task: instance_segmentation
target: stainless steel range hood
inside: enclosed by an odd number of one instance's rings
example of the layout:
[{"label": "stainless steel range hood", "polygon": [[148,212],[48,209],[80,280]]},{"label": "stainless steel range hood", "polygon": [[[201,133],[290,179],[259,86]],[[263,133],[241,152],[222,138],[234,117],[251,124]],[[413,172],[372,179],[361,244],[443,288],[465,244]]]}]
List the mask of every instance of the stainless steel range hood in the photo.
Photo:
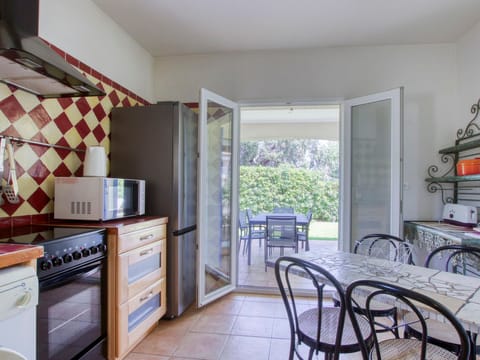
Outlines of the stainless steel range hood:
[{"label": "stainless steel range hood", "polygon": [[78,71],[69,64],[38,37],[38,24],[39,0],[0,0],[0,81],[17,87],[32,93],[46,98],[59,97],[88,96],[101,96],[106,94],[98,88]]}]

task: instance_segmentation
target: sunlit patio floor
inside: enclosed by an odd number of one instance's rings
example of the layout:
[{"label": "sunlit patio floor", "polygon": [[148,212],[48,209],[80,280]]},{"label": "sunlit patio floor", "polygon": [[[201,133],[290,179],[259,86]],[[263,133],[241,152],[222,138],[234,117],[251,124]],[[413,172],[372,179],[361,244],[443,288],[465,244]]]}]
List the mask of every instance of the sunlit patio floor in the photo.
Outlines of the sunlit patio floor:
[{"label": "sunlit patio floor", "polygon": [[[260,247],[257,239],[252,242],[252,258],[250,267],[248,264],[248,257],[246,253],[242,255],[242,248],[240,248],[238,259],[238,285],[242,287],[276,288],[278,287],[275,278],[273,268],[268,268],[265,272],[264,252],[263,241]],[[323,241],[317,240],[315,241],[310,241],[310,251],[314,251],[315,249],[328,247],[333,249],[337,249],[338,243],[337,241]],[[285,249],[285,255],[294,254],[294,249]],[[275,249],[273,256],[279,256],[279,249]],[[305,279],[298,279],[300,286],[302,281],[309,282]],[[304,249],[300,248],[298,252],[304,252]]]}]

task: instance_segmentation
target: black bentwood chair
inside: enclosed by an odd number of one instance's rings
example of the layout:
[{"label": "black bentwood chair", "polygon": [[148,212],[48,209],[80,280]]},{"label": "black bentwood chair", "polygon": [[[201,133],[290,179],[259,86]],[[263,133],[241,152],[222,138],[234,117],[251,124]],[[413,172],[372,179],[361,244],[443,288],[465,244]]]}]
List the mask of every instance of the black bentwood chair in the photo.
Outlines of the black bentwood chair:
[{"label": "black bentwood chair", "polygon": [[[412,255],[410,249],[410,245],[401,238],[388,234],[369,234],[360,239],[355,242],[354,253],[377,258],[411,264],[412,262]],[[383,322],[377,321],[376,332],[382,332],[390,331],[399,339],[398,324],[398,312],[396,307],[380,302],[373,302],[371,308],[371,312],[374,318],[387,318],[391,324]],[[358,307],[354,307],[356,312],[360,314],[364,313],[364,306],[361,299],[357,299]],[[338,302],[334,294],[334,303],[338,305]]]},{"label": "black bentwood chair", "polygon": [[[425,267],[459,274],[469,276],[480,277],[480,248],[456,244],[458,245],[448,245],[436,248],[427,257],[425,263]],[[439,321],[429,319],[426,323],[433,329],[427,339],[430,343],[435,344],[455,353],[459,351],[460,345],[457,338],[452,335],[452,331],[448,324],[443,323]],[[417,339],[422,335],[418,325],[413,323],[405,328],[405,338],[413,337]],[[472,345],[472,354],[471,358],[474,359],[476,354],[480,354],[480,346],[477,345],[477,334],[468,332],[470,336]],[[405,322],[410,322],[411,314],[405,314]]]},{"label": "black bentwood chair", "polygon": [[[304,343],[309,349],[308,359],[312,359],[314,353],[324,352],[326,360],[339,358],[339,353],[350,353],[359,351],[360,347],[350,320],[346,312],[344,291],[338,281],[328,271],[317,265],[304,260],[292,257],[279,257],[275,264],[275,275],[286,310],[290,327],[290,343],[289,360],[293,360],[296,353],[298,358],[303,359],[297,346]],[[296,291],[303,291],[303,296],[306,289],[296,290],[294,282],[297,276],[310,279],[316,296],[314,305],[308,305],[304,302],[297,303],[297,296],[302,296]],[[327,307],[323,305],[324,293],[324,288],[327,284],[333,286],[340,295],[340,307]],[[353,316],[358,317],[358,326],[360,337],[367,343],[371,342],[371,331],[366,320],[354,314]]]},{"label": "black bentwood chair", "polygon": [[[394,301],[415,316],[411,320],[416,322],[421,330],[421,339],[407,339],[393,338],[380,341],[375,331],[373,337],[373,348],[363,341],[361,327],[354,319],[353,325],[361,345],[363,359],[382,360],[392,360],[397,359],[410,360],[424,360],[429,359],[448,360],[452,359],[467,360],[470,352],[470,340],[467,333],[454,314],[441,304],[425,295],[394,285],[375,280],[361,280],[351,283],[346,292],[346,305],[350,316],[357,315],[355,299],[362,295],[366,297],[366,315],[369,321],[372,332],[376,325],[370,308],[374,301]],[[451,331],[455,334],[458,339],[460,346],[457,355],[441,347],[428,342],[430,328],[425,318],[429,316],[426,312],[434,312],[440,314],[451,327]]]}]

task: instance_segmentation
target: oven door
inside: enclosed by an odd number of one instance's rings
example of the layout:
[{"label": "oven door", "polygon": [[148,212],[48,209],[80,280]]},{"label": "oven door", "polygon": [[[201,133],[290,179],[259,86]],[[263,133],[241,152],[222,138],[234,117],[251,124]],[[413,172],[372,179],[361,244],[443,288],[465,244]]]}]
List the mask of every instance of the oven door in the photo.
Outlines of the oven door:
[{"label": "oven door", "polygon": [[102,259],[62,273],[44,280],[40,279],[39,288],[39,303],[37,311],[37,360],[52,359],[106,359],[106,259]]}]

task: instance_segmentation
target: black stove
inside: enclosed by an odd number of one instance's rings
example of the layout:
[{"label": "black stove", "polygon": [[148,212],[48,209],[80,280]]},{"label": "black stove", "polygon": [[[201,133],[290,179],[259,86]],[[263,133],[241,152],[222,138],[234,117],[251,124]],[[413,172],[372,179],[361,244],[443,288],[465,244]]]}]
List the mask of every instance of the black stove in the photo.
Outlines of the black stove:
[{"label": "black stove", "polygon": [[44,247],[44,256],[37,259],[37,273],[40,281],[43,278],[92,262],[105,257],[107,248],[106,243],[105,229],[72,228],[40,225],[15,227],[12,231],[0,230],[0,242],[5,243],[10,243],[36,245],[40,245]]}]

